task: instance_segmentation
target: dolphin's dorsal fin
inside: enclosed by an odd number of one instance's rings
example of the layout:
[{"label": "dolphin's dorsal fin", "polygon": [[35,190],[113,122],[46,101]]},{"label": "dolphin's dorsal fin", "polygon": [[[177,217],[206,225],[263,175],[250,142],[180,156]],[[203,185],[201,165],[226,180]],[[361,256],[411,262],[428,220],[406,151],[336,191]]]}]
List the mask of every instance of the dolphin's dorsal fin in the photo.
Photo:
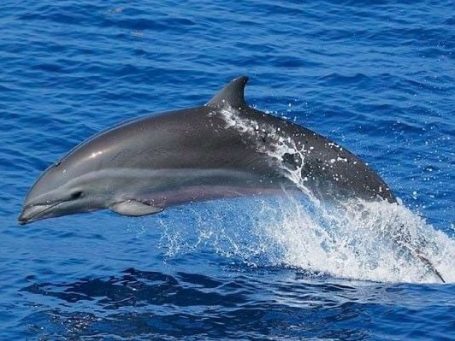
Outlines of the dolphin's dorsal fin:
[{"label": "dolphin's dorsal fin", "polygon": [[227,106],[234,108],[241,108],[247,106],[244,96],[244,92],[245,86],[249,78],[245,76],[242,76],[234,79],[230,82],[209,101],[206,105],[211,107],[220,108]]}]

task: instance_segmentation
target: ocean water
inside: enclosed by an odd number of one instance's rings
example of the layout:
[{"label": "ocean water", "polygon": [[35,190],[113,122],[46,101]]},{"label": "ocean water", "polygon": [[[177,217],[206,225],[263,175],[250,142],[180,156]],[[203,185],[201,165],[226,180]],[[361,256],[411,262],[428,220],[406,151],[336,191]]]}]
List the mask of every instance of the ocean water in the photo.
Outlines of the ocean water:
[{"label": "ocean water", "polygon": [[[0,218],[0,340],[246,339],[318,339],[343,340],[398,339],[455,339],[455,6],[453,1],[357,2],[322,1],[313,3],[264,1],[235,2],[201,1],[29,1],[18,2],[5,0],[0,11]],[[24,196],[36,177],[50,164],[87,137],[120,122],[152,113],[203,104],[231,78],[248,74],[247,101],[259,109],[285,117],[333,139],[364,159],[384,178],[405,205],[399,206],[375,204],[361,210],[349,205],[344,211],[318,211],[291,197],[224,200],[175,207],[153,217],[125,218],[106,211],[51,219],[21,227],[16,222]],[[417,262],[389,246],[390,235],[402,233],[427,239],[426,252],[448,283],[442,285]]]}]

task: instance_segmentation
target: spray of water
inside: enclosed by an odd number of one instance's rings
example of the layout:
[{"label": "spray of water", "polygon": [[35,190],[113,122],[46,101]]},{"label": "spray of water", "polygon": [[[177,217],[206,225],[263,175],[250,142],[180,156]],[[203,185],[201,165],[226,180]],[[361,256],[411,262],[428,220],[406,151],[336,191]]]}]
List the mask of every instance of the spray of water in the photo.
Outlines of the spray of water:
[{"label": "spray of water", "polygon": [[[441,282],[410,250],[418,249],[425,254],[448,282],[455,280],[452,260],[455,255],[455,242],[446,235],[434,229],[421,218],[403,206],[384,202],[365,203],[353,202],[347,203],[343,208],[325,207],[316,213],[310,211],[307,206],[295,200],[288,200],[287,204],[280,208],[280,225],[266,223],[263,227],[265,233],[275,246],[283,250],[283,263],[289,265],[326,273],[339,277],[379,281],[404,282]],[[405,240],[408,248],[397,244],[397,240]]]},{"label": "spray of water", "polygon": [[342,278],[389,282],[430,283],[440,283],[439,279],[410,252],[396,243],[396,239],[406,239],[408,244],[419,248],[431,261],[447,282],[455,282],[455,271],[452,263],[455,258],[455,241],[442,232],[435,229],[423,219],[402,205],[392,205],[384,202],[368,203],[351,202],[342,208],[338,207],[318,206],[317,211],[307,198],[289,196],[279,198],[239,199],[202,203],[185,208],[176,209],[173,221],[164,218],[161,222],[164,231],[161,244],[166,250],[168,257],[205,250],[236,262],[241,262],[251,266],[282,266],[307,270],[316,276],[327,275]]}]

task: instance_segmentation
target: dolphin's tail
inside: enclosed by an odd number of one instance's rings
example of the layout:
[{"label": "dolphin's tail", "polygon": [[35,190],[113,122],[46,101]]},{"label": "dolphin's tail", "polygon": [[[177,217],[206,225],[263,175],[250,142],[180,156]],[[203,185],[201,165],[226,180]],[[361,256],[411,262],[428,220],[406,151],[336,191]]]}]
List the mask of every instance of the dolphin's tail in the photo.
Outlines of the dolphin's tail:
[{"label": "dolphin's tail", "polygon": [[446,282],[440,273],[431,262],[428,258],[427,258],[417,249],[415,252],[416,257],[423,263],[426,268],[434,274],[434,275],[440,279],[442,283],[446,283]]},{"label": "dolphin's tail", "polygon": [[[430,260],[421,251],[418,247],[414,247],[404,240],[397,240],[398,245],[399,245],[405,249],[411,255],[417,259],[421,261],[427,271],[433,273],[442,283],[446,283],[440,272],[439,272]],[[427,242],[423,239],[422,238],[421,243],[425,243]]]}]

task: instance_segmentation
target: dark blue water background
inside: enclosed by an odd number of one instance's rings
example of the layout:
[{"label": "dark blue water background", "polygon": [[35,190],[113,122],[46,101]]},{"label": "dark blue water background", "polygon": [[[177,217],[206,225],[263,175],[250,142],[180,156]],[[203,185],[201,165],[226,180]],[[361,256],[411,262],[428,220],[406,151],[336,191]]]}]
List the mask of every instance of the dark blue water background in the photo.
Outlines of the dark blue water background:
[{"label": "dark blue water background", "polygon": [[[59,218],[19,227],[16,221],[24,195],[41,171],[85,138],[116,123],[150,113],[203,104],[228,80],[243,73],[251,76],[246,97],[254,106],[289,118],[334,139],[365,159],[391,186],[413,213],[428,219],[425,228],[441,231],[444,245],[442,270],[450,283],[455,281],[453,268],[455,208],[455,5],[453,1],[347,2],[251,1],[247,2],[177,1],[138,2],[124,1],[3,1],[0,13],[0,217],[0,339],[26,339],[215,339],[224,338],[290,339],[313,338],[342,339],[455,338],[455,286],[435,284],[397,278],[385,267],[380,275],[355,270],[337,273],[336,261],[346,264],[353,259],[323,259],[328,268],[313,266],[319,255],[299,254],[299,244],[277,242],[269,229],[260,230],[266,216],[274,216],[273,206],[263,210],[257,201],[205,203],[170,209],[157,216],[132,219],[105,212]],[[273,227],[291,241],[306,235],[304,224],[290,214]]]}]

